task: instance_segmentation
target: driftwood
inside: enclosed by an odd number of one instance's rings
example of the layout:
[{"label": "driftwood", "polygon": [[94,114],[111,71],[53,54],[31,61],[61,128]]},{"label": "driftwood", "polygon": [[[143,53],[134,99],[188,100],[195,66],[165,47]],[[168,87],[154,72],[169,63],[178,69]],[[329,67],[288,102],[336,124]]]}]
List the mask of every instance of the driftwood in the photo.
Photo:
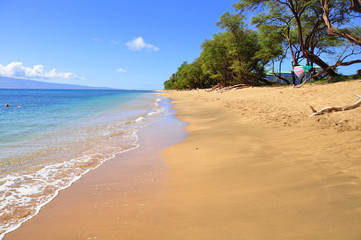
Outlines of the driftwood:
[{"label": "driftwood", "polygon": [[226,87],[216,89],[215,92],[223,92],[234,89],[241,89],[251,87],[250,85],[244,84],[237,84],[235,85],[234,85]]},{"label": "driftwood", "polygon": [[235,85],[224,87],[219,86],[221,85],[216,85],[211,88],[207,89],[205,89],[205,91],[210,92],[214,92],[218,93],[219,92],[223,92],[234,89],[239,89],[251,87],[250,85],[244,84],[237,84]]},{"label": "driftwood", "polygon": [[311,117],[317,115],[321,115],[325,113],[337,111],[344,111],[353,109],[358,107],[361,106],[361,97],[360,95],[356,95],[359,99],[359,100],[352,104],[346,105],[342,107],[327,107],[322,109],[318,111],[316,111],[311,105],[310,107],[313,112],[313,114],[309,116]]},{"label": "driftwood", "polygon": [[219,84],[216,85],[212,86],[211,88],[205,89],[205,91],[210,92],[211,92],[221,87],[220,86]]}]

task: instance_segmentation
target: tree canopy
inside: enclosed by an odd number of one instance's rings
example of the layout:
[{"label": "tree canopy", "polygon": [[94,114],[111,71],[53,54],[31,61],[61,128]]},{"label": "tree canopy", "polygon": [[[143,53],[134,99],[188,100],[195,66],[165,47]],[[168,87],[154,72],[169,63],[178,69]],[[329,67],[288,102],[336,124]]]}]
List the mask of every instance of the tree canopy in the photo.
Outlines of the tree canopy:
[{"label": "tree canopy", "polygon": [[[334,68],[361,62],[361,60],[346,61],[347,57],[359,53],[361,44],[361,27],[346,28],[342,26],[349,26],[350,21],[359,16],[360,7],[360,0],[353,0],[349,2],[342,0],[240,0],[234,4],[235,13],[227,12],[221,16],[217,26],[223,31],[213,35],[212,39],[205,40],[201,47],[202,51],[199,57],[191,64],[182,65],[177,72],[178,78],[166,82],[165,88],[201,88],[216,84],[223,86],[240,83],[255,85],[267,84],[268,82],[265,78],[265,68],[271,62],[278,61],[281,65],[284,58],[288,57],[292,58],[292,68],[304,62],[311,67],[315,64],[322,68],[322,72],[327,72],[328,76],[333,77],[337,75]],[[256,30],[248,29],[245,23],[245,16],[253,15],[251,23],[256,26]]]}]

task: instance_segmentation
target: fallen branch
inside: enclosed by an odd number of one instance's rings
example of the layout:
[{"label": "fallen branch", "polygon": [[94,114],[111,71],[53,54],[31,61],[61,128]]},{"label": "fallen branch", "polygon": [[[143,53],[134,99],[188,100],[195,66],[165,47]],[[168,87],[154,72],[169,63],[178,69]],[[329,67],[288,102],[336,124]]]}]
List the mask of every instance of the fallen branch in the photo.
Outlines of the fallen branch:
[{"label": "fallen branch", "polygon": [[352,104],[343,106],[344,107],[327,107],[322,109],[318,111],[316,111],[311,105],[310,107],[313,112],[313,114],[309,116],[311,117],[317,115],[321,115],[325,113],[337,111],[344,111],[353,109],[358,107],[361,106],[361,97],[360,95],[356,95],[359,99],[359,100]]},{"label": "fallen branch", "polygon": [[317,77],[323,73],[327,72],[325,70],[323,71],[318,73],[314,75],[311,74],[310,77],[309,77],[306,79],[300,84],[292,87],[293,88],[300,88],[304,86],[306,82],[307,82],[311,79]]},{"label": "fallen branch", "polygon": [[211,88],[205,89],[205,91],[210,92],[211,92],[221,87],[220,86],[219,84],[216,85],[212,86]]},{"label": "fallen branch", "polygon": [[236,85],[225,87],[221,88],[223,87],[217,86],[217,87],[213,89],[213,88],[209,91],[211,92],[216,92],[214,93],[222,92],[220,93],[233,89],[239,89],[251,87],[251,85],[243,84],[236,84]]}]

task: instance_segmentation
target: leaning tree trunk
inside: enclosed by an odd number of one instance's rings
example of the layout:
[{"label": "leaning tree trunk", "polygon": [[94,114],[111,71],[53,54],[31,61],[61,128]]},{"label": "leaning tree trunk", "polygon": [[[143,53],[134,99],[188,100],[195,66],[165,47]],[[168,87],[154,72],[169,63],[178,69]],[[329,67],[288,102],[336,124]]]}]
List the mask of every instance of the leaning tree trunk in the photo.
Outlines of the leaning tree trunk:
[{"label": "leaning tree trunk", "polygon": [[[316,64],[323,69],[327,69],[329,66],[329,65],[316,55],[308,50],[305,50],[304,53],[307,59]],[[330,68],[327,70],[327,74],[331,77],[334,77],[338,75],[332,68]]]},{"label": "leaning tree trunk", "polygon": [[[316,55],[307,48],[303,40],[302,25],[300,15],[299,17],[296,13],[295,15],[295,19],[297,23],[298,29],[298,33],[300,48],[305,58],[311,62],[315,63],[323,69],[327,69],[327,74],[331,77],[337,76],[338,74],[331,68],[329,68],[329,65],[325,62],[318,56]],[[324,1],[328,4],[328,0],[321,0],[320,0],[322,4]]]}]

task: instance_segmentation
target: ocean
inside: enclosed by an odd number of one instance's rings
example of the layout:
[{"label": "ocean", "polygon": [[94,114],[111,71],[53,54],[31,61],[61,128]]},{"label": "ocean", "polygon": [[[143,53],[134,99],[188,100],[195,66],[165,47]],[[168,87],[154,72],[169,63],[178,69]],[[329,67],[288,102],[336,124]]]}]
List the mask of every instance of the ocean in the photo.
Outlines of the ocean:
[{"label": "ocean", "polygon": [[[169,110],[169,103],[167,99],[153,92],[146,91],[102,90],[0,90],[0,234],[0,240],[7,233],[15,229],[38,213],[42,206],[49,202],[57,195],[60,190],[68,187],[83,175],[120,153],[134,149],[138,147],[138,130],[165,116]],[[4,107],[7,103],[11,107]]]}]

